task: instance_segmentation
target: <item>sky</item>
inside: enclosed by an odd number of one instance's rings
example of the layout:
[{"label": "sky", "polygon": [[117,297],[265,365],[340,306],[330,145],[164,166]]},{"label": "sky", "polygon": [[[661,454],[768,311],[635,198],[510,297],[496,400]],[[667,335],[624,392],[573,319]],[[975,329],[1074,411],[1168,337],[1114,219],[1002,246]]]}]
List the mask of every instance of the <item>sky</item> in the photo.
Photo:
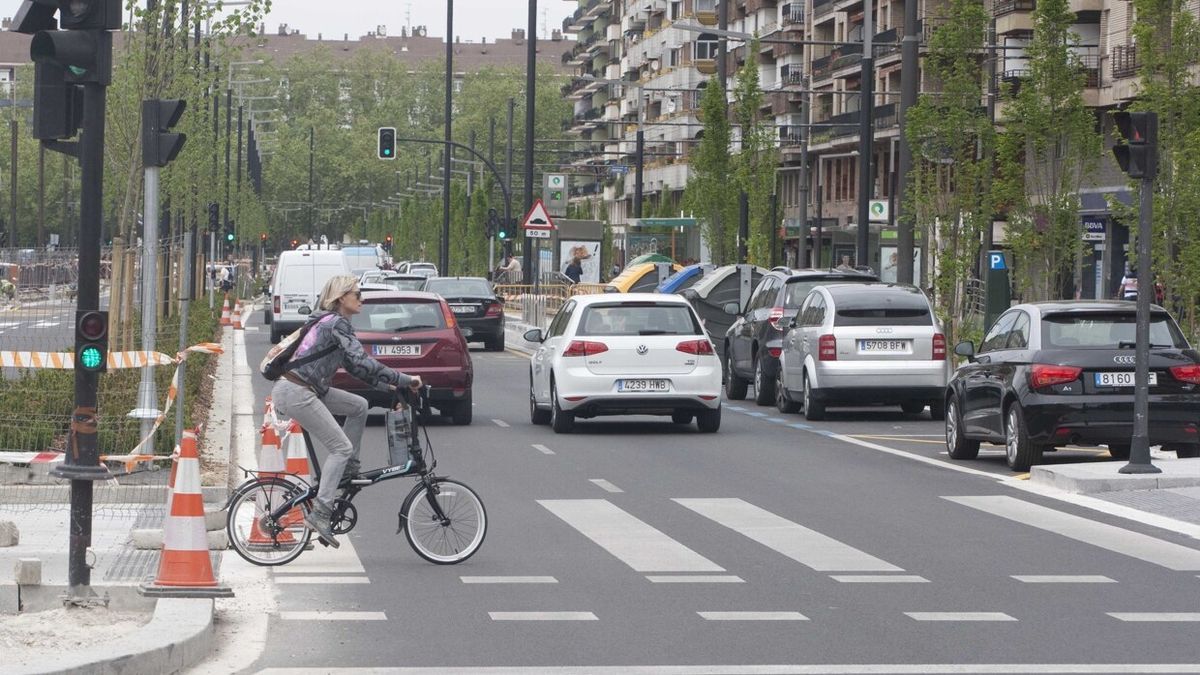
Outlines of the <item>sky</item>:
[{"label": "sky", "polygon": [[[353,40],[375,30],[378,25],[386,26],[388,35],[399,35],[403,26],[410,25],[426,25],[430,37],[443,37],[446,32],[446,0],[285,0],[273,0],[272,9],[265,18],[267,34],[275,33],[281,23],[288,23],[290,30],[298,30],[313,40],[321,32],[325,39],[339,39],[347,32]],[[512,29],[528,27],[528,0],[454,0],[454,33],[463,40],[478,42],[485,36],[490,41],[496,38],[509,38]],[[538,37],[542,37],[544,22],[546,38],[554,28],[561,29],[563,19],[573,13],[578,5],[574,0],[538,0]]]}]

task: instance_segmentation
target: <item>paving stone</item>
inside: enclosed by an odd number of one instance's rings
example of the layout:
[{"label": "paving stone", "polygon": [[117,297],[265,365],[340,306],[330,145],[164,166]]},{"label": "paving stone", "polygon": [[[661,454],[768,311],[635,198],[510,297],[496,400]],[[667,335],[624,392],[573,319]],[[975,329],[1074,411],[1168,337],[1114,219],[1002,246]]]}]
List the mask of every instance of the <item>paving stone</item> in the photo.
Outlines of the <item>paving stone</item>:
[{"label": "paving stone", "polygon": [[0,521],[0,547],[11,547],[16,546],[19,542],[19,531],[15,523],[11,521]]},{"label": "paving stone", "polygon": [[17,584],[23,586],[40,586],[42,581],[42,561],[37,558],[19,558],[14,567],[14,579]]}]

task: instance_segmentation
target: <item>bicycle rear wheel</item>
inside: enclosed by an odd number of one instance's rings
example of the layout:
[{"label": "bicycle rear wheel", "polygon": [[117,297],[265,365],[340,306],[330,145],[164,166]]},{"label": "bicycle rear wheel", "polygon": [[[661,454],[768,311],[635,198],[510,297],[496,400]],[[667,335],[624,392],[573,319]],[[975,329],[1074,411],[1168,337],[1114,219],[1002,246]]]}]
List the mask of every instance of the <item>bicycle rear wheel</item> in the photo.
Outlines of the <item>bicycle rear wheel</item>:
[{"label": "bicycle rear wheel", "polygon": [[424,483],[418,484],[407,497],[402,507],[405,535],[412,549],[424,559],[434,564],[455,564],[468,559],[480,548],[486,534],[487,518],[483,503],[475,492],[463,483],[445,478],[433,479],[433,496],[445,517],[445,522],[436,514],[430,500],[430,488]]},{"label": "bicycle rear wheel", "polygon": [[280,478],[270,477],[250,481],[238,488],[230,502],[227,518],[227,532],[231,546],[243,558],[254,565],[273,566],[286,564],[300,555],[311,540],[312,533],[302,519],[311,506],[306,502],[288,512],[281,518],[275,518],[270,515],[307,487]]}]

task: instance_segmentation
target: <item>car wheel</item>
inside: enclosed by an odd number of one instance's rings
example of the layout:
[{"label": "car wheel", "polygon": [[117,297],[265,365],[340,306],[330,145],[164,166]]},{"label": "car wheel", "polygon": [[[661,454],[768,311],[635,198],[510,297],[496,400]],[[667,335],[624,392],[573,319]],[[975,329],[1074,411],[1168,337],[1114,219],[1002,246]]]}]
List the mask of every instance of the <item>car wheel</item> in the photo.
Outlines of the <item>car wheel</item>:
[{"label": "car wheel", "polygon": [[956,398],[951,398],[946,405],[945,424],[946,442],[949,456],[953,459],[960,460],[976,459],[980,448],[980,441],[965,438],[960,408]]},{"label": "car wheel", "polygon": [[721,407],[714,409],[706,409],[698,412],[696,416],[697,424],[700,432],[705,433],[714,433],[719,430],[721,422]]},{"label": "car wheel", "polygon": [[545,425],[551,422],[551,411],[542,409],[537,406],[534,394],[532,380],[531,376],[530,390],[529,394],[530,420],[533,425]]},{"label": "car wheel", "polygon": [[747,394],[748,382],[744,379],[736,374],[734,369],[732,356],[727,349],[726,354],[726,366],[725,370],[726,374],[725,393],[727,398],[731,400],[744,400]]},{"label": "car wheel", "polygon": [[1109,443],[1108,446],[1109,453],[1112,459],[1126,461],[1129,459],[1131,452],[1131,444],[1115,444]]},{"label": "car wheel", "polygon": [[502,334],[492,339],[485,342],[485,349],[489,351],[504,351],[505,347],[505,336]]},{"label": "car wheel", "polygon": [[278,344],[280,341],[282,336],[278,331],[272,328],[270,335],[270,340],[271,344]]},{"label": "car wheel", "polygon": [[469,390],[466,395],[454,404],[451,413],[451,417],[453,424],[461,426],[470,425],[473,417],[473,411],[472,396]]},{"label": "car wheel", "polygon": [[765,406],[774,403],[775,399],[775,394],[774,379],[768,378],[763,368],[764,358],[756,358],[754,372],[755,400],[756,404]]},{"label": "car wheel", "polygon": [[1179,459],[1187,458],[1195,458],[1200,457],[1200,445],[1179,443],[1180,444],[1167,444],[1163,445],[1163,450],[1169,452],[1173,450],[1176,454]]},{"label": "car wheel", "polygon": [[775,385],[775,400],[777,409],[782,413],[791,414],[798,412],[800,406],[790,398],[782,380],[782,367],[776,376]]},{"label": "car wheel", "polygon": [[556,387],[552,380],[551,387],[551,414],[550,423],[555,433],[563,434],[572,432],[574,425],[574,414],[560,409]]},{"label": "car wheel", "polygon": [[691,411],[683,410],[676,410],[671,415],[672,422],[676,424],[682,424],[680,425],[690,424],[694,416]]},{"label": "car wheel", "polygon": [[802,379],[802,389],[803,393],[802,406],[805,417],[810,420],[817,421],[824,419],[825,415],[825,402],[816,400],[813,395],[807,379],[806,373]]},{"label": "car wheel", "polygon": [[946,405],[944,401],[939,400],[930,402],[929,406],[930,416],[931,420],[937,421],[944,420],[946,413]]},{"label": "car wheel", "polygon": [[919,414],[923,412],[925,408],[925,404],[922,402],[913,402],[905,402],[901,404],[901,409],[903,413],[911,415]]},{"label": "car wheel", "polygon": [[1034,464],[1038,463],[1041,459],[1042,451],[1040,447],[1033,444],[1029,438],[1019,403],[1014,402],[1010,406],[1006,414],[1005,434],[1006,438],[1006,463],[1013,471],[1027,471]]}]

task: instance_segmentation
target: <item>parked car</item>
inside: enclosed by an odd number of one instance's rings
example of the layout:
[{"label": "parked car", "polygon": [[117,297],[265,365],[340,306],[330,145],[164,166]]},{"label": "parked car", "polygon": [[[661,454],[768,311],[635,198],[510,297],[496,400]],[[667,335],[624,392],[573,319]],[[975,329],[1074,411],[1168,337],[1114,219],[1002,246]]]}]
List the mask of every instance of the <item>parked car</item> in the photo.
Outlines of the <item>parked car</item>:
[{"label": "parked car", "polygon": [[427,277],[417,274],[402,274],[391,272],[387,272],[372,283],[380,285],[384,285],[400,291],[412,291],[421,290],[427,281]]},{"label": "parked car", "polygon": [[872,283],[818,286],[811,290],[782,340],[779,372],[774,386],[777,405],[781,412],[803,411],[809,420],[823,419],[827,407],[838,405],[899,405],[906,414],[919,414],[928,406],[933,420],[944,417],[944,390],[950,374],[946,340],[928,298],[914,286]]},{"label": "parked car", "polygon": [[[754,289],[768,270],[761,267],[746,264],[722,266],[705,273],[703,277],[693,285],[677,292],[690,302],[701,318],[707,332],[716,344],[722,344],[730,326],[735,322],[743,301],[748,302]],[[733,302],[733,314],[726,312],[726,306]]]},{"label": "parked car", "polygon": [[421,261],[406,261],[397,266],[395,271],[400,274],[417,275],[423,276],[427,278],[438,276],[438,269],[434,263]]},{"label": "parked car", "polygon": [[[955,353],[968,359],[955,373],[946,390],[946,441],[951,459],[975,459],[981,440],[1005,444],[1007,465],[1019,472],[1039,462],[1044,451],[1071,444],[1106,444],[1113,459],[1128,459],[1133,426],[1136,303],[1122,301],[1063,301],[1016,305],[1000,316],[988,331],[977,351],[969,341],[955,345]],[[1163,308],[1153,305],[1150,317],[1149,441],[1186,458],[1200,455],[1200,354],[1189,345],[1173,318]]]},{"label": "parked car", "polygon": [[721,419],[721,364],[692,307],[678,295],[649,294],[599,295],[574,296],[563,305],[545,332],[537,328],[526,333],[525,340],[539,344],[530,360],[530,417],[533,424],[550,424],[556,433],[570,432],[577,418],[631,414],[670,415],[675,424],[689,424],[694,418],[701,432],[717,432]]},{"label": "parked car", "polygon": [[725,333],[721,352],[725,365],[725,391],[728,399],[743,400],[752,381],[755,387],[755,402],[760,405],[769,405],[775,402],[775,386],[784,330],[812,289],[822,284],[839,283],[870,283],[880,281],[876,275],[852,271],[804,269],[800,270],[776,267],[762,277],[745,307],[738,307],[736,302],[726,303],[726,313],[739,316]]},{"label": "parked car", "polygon": [[436,277],[426,280],[422,290],[439,295],[447,301],[459,325],[460,330],[467,340],[483,342],[489,351],[503,351],[505,344],[505,318],[503,308],[503,300],[496,296],[490,283],[482,277]]},{"label": "parked car", "polygon": [[351,273],[347,260],[341,250],[305,250],[285,251],[281,253],[270,287],[271,299],[270,341],[275,343],[301,326],[315,309],[318,297],[325,284],[331,277]]},{"label": "parked car", "polygon": [[[430,405],[459,425],[471,424],[472,419],[473,366],[466,341],[458,328],[456,319],[448,304],[440,297],[431,293],[363,290],[363,310],[350,319],[357,336],[367,353],[387,366],[410,375],[419,375],[430,388]],[[390,404],[392,394],[372,388],[339,368],[332,385],[365,397],[372,406],[385,407]]]}]

